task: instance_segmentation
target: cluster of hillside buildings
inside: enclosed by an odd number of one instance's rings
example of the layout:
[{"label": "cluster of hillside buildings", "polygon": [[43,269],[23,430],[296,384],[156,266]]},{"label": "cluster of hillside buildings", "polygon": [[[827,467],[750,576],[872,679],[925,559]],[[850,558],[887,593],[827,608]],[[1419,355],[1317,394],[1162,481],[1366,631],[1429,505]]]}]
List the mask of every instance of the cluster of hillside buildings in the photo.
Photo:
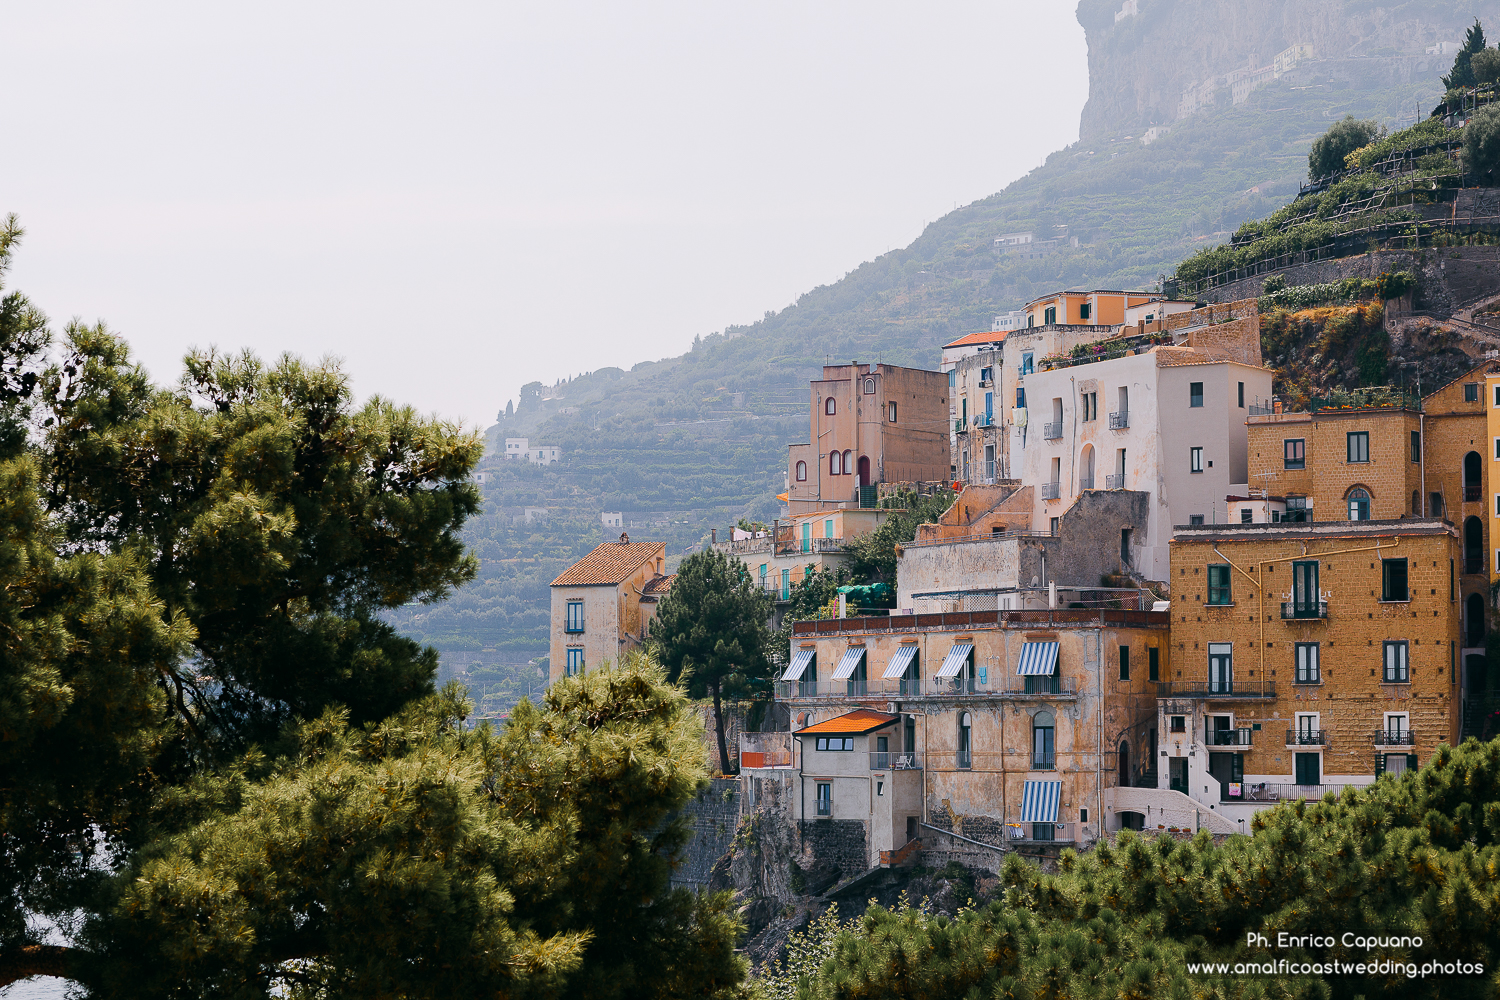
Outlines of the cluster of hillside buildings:
[{"label": "cluster of hillside buildings", "polygon": [[[898,858],[934,836],[982,853],[1088,844],[1121,828],[1246,832],[1255,810],[1407,770],[1478,725],[1469,700],[1484,684],[1487,595],[1500,580],[1500,478],[1500,362],[1488,362],[1426,396],[1376,389],[1290,411],[1272,394],[1274,373],[1263,364],[1254,300],[1204,306],[1145,292],[1098,290],[1041,296],[1005,329],[964,336],[945,347],[939,372],[876,364],[829,365],[810,385],[808,440],[789,445],[784,516],[767,529],[716,542],[780,600],[809,571],[841,565],[849,541],[890,515],[879,503],[895,489],[955,491],[951,509],[898,551],[895,610],[796,623],[773,697],[786,731],[742,736],[740,766],[747,808],[776,808],[811,853],[834,858],[851,873]],[[553,582],[552,676],[610,662],[642,641],[656,601],[670,588],[663,545],[607,542]]]}]

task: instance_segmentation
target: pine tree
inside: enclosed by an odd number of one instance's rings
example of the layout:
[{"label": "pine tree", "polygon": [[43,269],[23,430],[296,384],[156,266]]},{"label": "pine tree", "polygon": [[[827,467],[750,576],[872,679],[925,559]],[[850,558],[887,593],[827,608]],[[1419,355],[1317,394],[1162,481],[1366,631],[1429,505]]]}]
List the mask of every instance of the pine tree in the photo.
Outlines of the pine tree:
[{"label": "pine tree", "polygon": [[1445,89],[1452,90],[1463,87],[1472,87],[1477,83],[1471,63],[1472,56],[1486,48],[1486,42],[1481,24],[1476,17],[1475,23],[1468,29],[1463,46],[1457,54],[1450,74],[1442,78]]}]

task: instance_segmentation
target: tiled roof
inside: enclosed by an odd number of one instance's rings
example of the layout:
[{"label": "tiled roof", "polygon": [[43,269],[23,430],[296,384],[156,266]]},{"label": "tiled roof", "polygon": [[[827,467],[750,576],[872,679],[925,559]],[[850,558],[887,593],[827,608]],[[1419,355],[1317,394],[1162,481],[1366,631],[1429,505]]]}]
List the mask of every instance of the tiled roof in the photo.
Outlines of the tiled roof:
[{"label": "tiled roof", "polygon": [[643,595],[659,595],[664,594],[670,590],[676,574],[672,574],[664,576],[657,577],[646,583],[642,591]]},{"label": "tiled roof", "polygon": [[664,544],[647,542],[637,543],[605,542],[552,581],[551,586],[617,585],[628,578],[646,562],[664,550]]},{"label": "tiled roof", "polygon": [[1009,331],[984,331],[964,336],[953,342],[944,345],[945,349],[982,343],[996,343],[1004,340]]},{"label": "tiled roof", "polygon": [[899,716],[886,714],[864,709],[860,709],[799,730],[797,735],[850,734],[864,734],[884,727],[899,721]]}]

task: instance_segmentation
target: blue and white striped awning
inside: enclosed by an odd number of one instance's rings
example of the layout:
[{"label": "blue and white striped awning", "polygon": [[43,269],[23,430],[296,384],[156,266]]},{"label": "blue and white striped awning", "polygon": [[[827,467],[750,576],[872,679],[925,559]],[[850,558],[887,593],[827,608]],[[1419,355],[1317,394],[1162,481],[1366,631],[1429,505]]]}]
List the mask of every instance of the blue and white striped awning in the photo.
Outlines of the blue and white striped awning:
[{"label": "blue and white striped awning", "polygon": [[1056,668],[1059,642],[1024,642],[1018,664],[1017,675],[1023,676],[1044,675],[1054,675]]},{"label": "blue and white striped awning", "polygon": [[972,643],[955,643],[946,656],[936,676],[945,678],[957,676],[966,663],[974,648]]},{"label": "blue and white striped awning", "polygon": [[1059,813],[1061,781],[1026,781],[1024,785],[1020,822],[1056,823]]},{"label": "blue and white striped awning", "polygon": [[885,679],[896,679],[904,677],[918,650],[918,645],[914,643],[900,645],[888,664],[883,675]]},{"label": "blue and white striped awning", "polygon": [[866,651],[865,646],[849,646],[832,675],[832,680],[844,680],[850,678],[864,659]]},{"label": "blue and white striped awning", "polygon": [[799,680],[807,667],[812,661],[815,655],[815,649],[799,649],[793,657],[791,662],[781,678],[782,681],[792,681]]}]

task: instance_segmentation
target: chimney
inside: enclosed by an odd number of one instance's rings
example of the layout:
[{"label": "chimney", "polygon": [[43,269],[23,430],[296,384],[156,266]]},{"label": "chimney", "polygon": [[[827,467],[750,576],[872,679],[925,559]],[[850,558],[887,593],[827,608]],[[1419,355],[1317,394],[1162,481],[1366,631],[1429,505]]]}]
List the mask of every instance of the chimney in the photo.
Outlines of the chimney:
[{"label": "chimney", "polygon": [[628,533],[622,532],[619,540],[621,544],[629,544],[629,540]]},{"label": "chimney", "polygon": [[711,528],[711,544],[716,544],[717,538],[717,528]]}]

